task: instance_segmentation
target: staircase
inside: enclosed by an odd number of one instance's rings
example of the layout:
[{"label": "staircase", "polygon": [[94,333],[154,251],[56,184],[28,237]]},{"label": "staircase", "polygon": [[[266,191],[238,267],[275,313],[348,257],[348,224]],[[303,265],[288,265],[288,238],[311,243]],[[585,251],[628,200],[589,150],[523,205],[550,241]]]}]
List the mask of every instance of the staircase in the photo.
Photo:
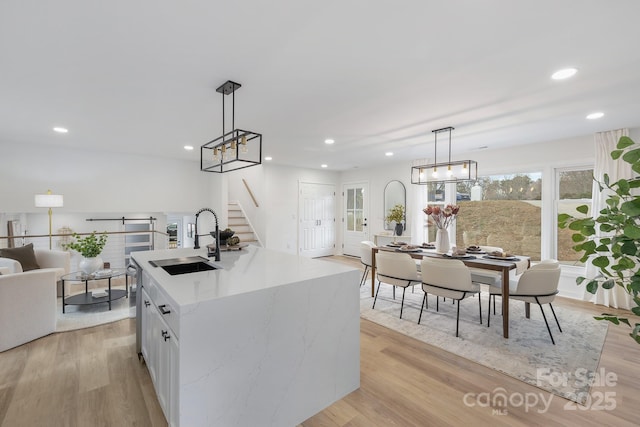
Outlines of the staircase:
[{"label": "staircase", "polygon": [[249,243],[258,246],[262,246],[258,239],[246,217],[240,205],[236,202],[228,202],[228,227],[234,231],[235,235],[239,237],[241,243]]}]

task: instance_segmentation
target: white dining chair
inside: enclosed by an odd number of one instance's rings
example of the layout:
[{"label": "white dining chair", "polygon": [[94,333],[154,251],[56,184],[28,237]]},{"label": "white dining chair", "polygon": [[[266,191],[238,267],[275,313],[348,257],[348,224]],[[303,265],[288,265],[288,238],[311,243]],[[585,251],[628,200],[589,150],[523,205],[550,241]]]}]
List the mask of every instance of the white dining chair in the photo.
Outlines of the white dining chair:
[{"label": "white dining chair", "polygon": [[[555,260],[543,260],[530,268],[523,273],[516,279],[510,280],[509,287],[509,300],[520,300],[526,303],[534,303],[539,306],[549,334],[552,342],[555,346],[555,341],[551,332],[542,304],[549,304],[553,315],[559,330],[562,331],[554,309],[552,303],[558,291],[558,287],[561,270],[559,262]],[[501,294],[501,290],[490,287],[490,299],[493,298],[495,308],[495,296]],[[490,308],[488,314],[488,328],[490,324]]]},{"label": "white dining chair", "polygon": [[[460,301],[470,296],[478,295],[480,324],[482,324],[481,299],[479,296],[480,286],[471,280],[471,274],[468,267],[460,260],[452,260],[428,258],[424,258],[421,263],[422,279],[422,287],[424,294],[420,315],[418,322],[420,325],[423,309],[428,307],[428,293],[452,299],[457,302],[456,330],[456,337],[458,337],[459,327]],[[438,302],[438,297],[436,300],[436,310],[439,311]]]},{"label": "white dining chair", "polygon": [[409,254],[403,253],[384,251],[380,251],[376,253],[376,273],[378,281],[378,285],[374,299],[372,310],[375,306],[381,283],[386,283],[394,286],[394,292],[396,287],[403,288],[402,300],[400,314],[400,318],[402,318],[406,287],[413,286],[421,283],[421,274],[417,271],[415,263]]},{"label": "white dining chair", "polygon": [[360,244],[360,259],[365,268],[364,269],[363,275],[360,282],[360,287],[365,283],[368,273],[370,270],[372,262],[372,250],[375,246],[374,242],[368,241],[362,241]]}]

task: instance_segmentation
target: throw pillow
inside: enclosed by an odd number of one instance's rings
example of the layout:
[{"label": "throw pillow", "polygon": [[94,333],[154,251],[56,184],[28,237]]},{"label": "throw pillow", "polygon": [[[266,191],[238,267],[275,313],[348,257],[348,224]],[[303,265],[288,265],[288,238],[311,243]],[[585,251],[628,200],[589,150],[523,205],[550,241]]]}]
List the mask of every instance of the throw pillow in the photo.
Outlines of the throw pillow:
[{"label": "throw pillow", "polygon": [[39,269],[40,267],[37,262],[33,248],[33,244],[31,243],[25,246],[14,248],[4,248],[0,249],[0,257],[9,258],[18,261],[21,265],[24,272],[32,270]]}]

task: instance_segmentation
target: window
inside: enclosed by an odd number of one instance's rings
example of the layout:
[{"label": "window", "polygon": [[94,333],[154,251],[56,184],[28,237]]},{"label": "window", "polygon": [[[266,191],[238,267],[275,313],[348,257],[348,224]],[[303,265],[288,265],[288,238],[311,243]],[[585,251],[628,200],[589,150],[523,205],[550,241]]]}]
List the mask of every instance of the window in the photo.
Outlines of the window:
[{"label": "window", "polygon": [[[426,201],[427,201],[426,205],[443,207],[447,204],[446,199],[448,185],[439,181],[438,183],[429,183],[423,187],[425,190]],[[423,238],[423,242],[436,242],[437,227],[430,222],[428,216],[422,213],[423,221],[423,229],[424,227]]]},{"label": "window", "polygon": [[356,231],[360,232],[363,231],[363,220],[364,216],[363,197],[363,188],[349,188],[347,191],[347,207],[346,211],[347,217],[347,231]]},{"label": "window", "polygon": [[[555,212],[557,235],[556,247],[557,251],[556,258],[563,264],[581,266],[584,264],[579,261],[581,254],[574,251],[572,248],[575,244],[571,238],[573,230],[557,228],[557,215],[563,213],[571,215],[575,217],[584,217],[591,216],[593,176],[593,168],[581,168],[579,169],[562,169],[556,170],[556,183],[557,181],[556,201],[557,211]],[[582,205],[586,205],[590,208],[587,214],[583,215],[576,211],[576,207]]]},{"label": "window", "polygon": [[542,181],[542,172],[525,173],[479,177],[477,182],[461,182],[456,184],[456,203],[461,207],[456,222],[456,242],[458,246],[482,245],[500,247],[508,253],[530,256],[532,260],[540,260],[541,256]]}]

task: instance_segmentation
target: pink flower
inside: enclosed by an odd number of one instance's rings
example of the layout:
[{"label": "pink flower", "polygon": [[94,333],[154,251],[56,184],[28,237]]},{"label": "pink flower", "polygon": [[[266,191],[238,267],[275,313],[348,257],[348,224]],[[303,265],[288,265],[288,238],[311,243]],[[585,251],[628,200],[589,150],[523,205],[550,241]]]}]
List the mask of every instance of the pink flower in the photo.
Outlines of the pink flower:
[{"label": "pink flower", "polygon": [[450,224],[454,221],[459,211],[459,205],[448,205],[443,208],[439,206],[427,206],[422,210],[439,229],[447,229]]}]

